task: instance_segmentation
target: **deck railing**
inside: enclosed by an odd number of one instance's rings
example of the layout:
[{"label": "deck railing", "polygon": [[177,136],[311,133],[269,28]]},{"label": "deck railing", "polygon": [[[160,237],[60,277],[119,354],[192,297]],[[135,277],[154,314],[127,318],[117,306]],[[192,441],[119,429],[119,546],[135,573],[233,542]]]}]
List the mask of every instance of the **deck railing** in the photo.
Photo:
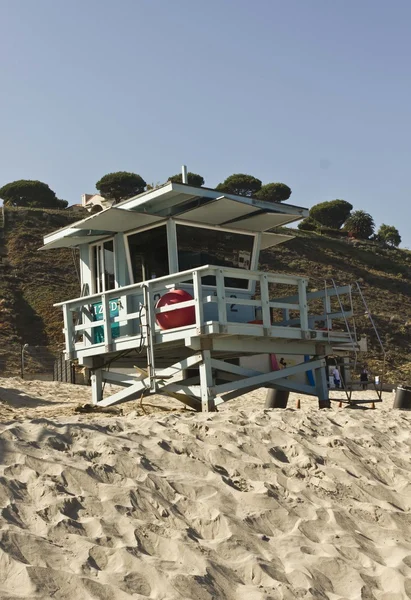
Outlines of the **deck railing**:
[{"label": "deck railing", "polygon": [[[63,308],[66,352],[70,357],[75,357],[76,353],[91,347],[100,347],[102,352],[111,352],[121,339],[139,337],[141,342],[147,346],[147,337],[151,336],[151,342],[160,341],[167,332],[162,332],[156,321],[156,315],[188,307],[195,307],[195,322],[189,326],[195,329],[195,335],[206,334],[211,321],[217,323],[219,333],[234,334],[245,328],[257,328],[267,335],[300,339],[310,339],[310,331],[321,318],[331,323],[332,318],[340,318],[341,314],[330,314],[330,298],[334,293],[329,291],[324,300],[324,313],[317,317],[309,316],[308,302],[322,297],[318,291],[307,295],[307,280],[301,277],[272,273],[214,266],[204,266],[198,268],[111,290],[104,293],[85,296],[57,304]],[[228,307],[233,304],[233,289],[226,284],[232,279],[245,280],[248,290],[241,290],[234,300],[237,307],[251,307],[254,318],[243,322],[230,319]],[[191,290],[194,299],[177,304],[156,308],[159,297],[168,291],[180,288]],[[293,287],[294,294],[270,299],[270,290],[280,285]],[[273,312],[279,309],[282,320],[273,323]],[[208,316],[210,304],[216,306],[213,310],[214,317],[210,320]],[[252,294],[257,283],[259,287],[259,298]],[[216,284],[205,283],[203,279],[211,277]],[[177,337],[183,328],[174,331]],[[96,319],[96,305],[100,314]],[[96,341],[96,331],[100,334]]]}]

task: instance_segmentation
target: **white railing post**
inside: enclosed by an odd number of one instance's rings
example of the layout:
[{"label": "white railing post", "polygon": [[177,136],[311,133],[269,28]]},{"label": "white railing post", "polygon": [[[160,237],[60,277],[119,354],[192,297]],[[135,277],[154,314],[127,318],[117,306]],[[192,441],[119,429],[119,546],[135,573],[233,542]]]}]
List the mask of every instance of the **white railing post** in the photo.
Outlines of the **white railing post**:
[{"label": "white railing post", "polygon": [[284,308],[282,309],[283,321],[287,322],[290,318],[290,312],[289,308]]},{"label": "white railing post", "polygon": [[225,288],[223,270],[219,268],[216,273],[216,292],[217,296],[218,316],[219,324],[223,327],[227,325],[227,307],[225,295]]},{"label": "white railing post", "polygon": [[306,286],[308,282],[304,279],[299,279],[298,284],[299,309],[300,313],[300,326],[302,331],[309,331],[308,315],[307,294]]},{"label": "white railing post", "polygon": [[[145,288],[146,292],[146,309],[147,313],[146,315],[147,323],[149,327],[152,342],[154,341],[156,322],[155,311],[154,298],[154,294],[149,281],[148,284]],[[147,338],[147,344],[151,341]]]},{"label": "white railing post", "polygon": [[69,359],[73,357],[74,345],[74,334],[72,314],[67,305],[63,305],[63,313],[64,331],[65,343],[67,358]]},{"label": "white railing post", "polygon": [[208,350],[204,350],[202,353],[202,360],[199,365],[200,387],[201,404],[202,408],[202,412],[208,412],[213,409],[212,403],[214,398],[212,393],[213,379],[213,375],[211,363],[211,352]]},{"label": "white railing post", "polygon": [[195,313],[197,334],[201,334],[203,329],[204,321],[204,313],[203,298],[201,282],[201,273],[197,271],[193,271],[192,275],[193,277],[193,286],[195,305]]},{"label": "white railing post", "polygon": [[106,352],[110,352],[112,349],[112,336],[110,318],[110,302],[108,296],[102,293],[101,298],[103,318],[104,341]]},{"label": "white railing post", "polygon": [[178,273],[178,250],[176,228],[176,224],[174,219],[169,218],[166,223],[167,239],[167,244],[169,267],[169,274]]},{"label": "white railing post", "polygon": [[260,291],[262,310],[262,316],[263,326],[266,330],[271,328],[271,322],[270,305],[268,283],[268,279],[266,273],[260,277]]},{"label": "white railing post", "polygon": [[[81,324],[84,326],[89,325],[93,323],[92,306],[91,304],[83,304],[79,309],[81,312]],[[83,337],[83,346],[86,347],[93,345],[93,329],[85,327],[80,333]]]},{"label": "white railing post", "polygon": [[144,287],[144,297],[146,325],[145,324],[146,338],[145,342],[147,354],[147,369],[149,377],[151,391],[155,393],[157,384],[156,378],[154,344],[156,334],[155,329],[156,321],[155,317],[154,294],[151,288],[150,282]]},{"label": "white railing post", "polygon": [[96,369],[91,376],[91,380],[92,402],[93,405],[97,405],[103,398],[103,386],[102,373],[102,369]]}]

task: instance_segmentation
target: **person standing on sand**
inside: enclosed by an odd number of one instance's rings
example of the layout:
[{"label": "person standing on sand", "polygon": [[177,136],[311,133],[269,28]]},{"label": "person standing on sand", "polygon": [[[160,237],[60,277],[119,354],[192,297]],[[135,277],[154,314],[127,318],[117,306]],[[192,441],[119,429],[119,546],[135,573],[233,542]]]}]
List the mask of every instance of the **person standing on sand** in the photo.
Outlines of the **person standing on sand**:
[{"label": "person standing on sand", "polygon": [[367,390],[369,380],[368,375],[368,371],[366,367],[367,366],[364,366],[361,372],[360,377],[360,381],[362,388],[362,390]]},{"label": "person standing on sand", "polygon": [[333,373],[334,383],[336,388],[339,389],[341,385],[341,378],[340,373],[337,366],[336,368],[335,366]]}]

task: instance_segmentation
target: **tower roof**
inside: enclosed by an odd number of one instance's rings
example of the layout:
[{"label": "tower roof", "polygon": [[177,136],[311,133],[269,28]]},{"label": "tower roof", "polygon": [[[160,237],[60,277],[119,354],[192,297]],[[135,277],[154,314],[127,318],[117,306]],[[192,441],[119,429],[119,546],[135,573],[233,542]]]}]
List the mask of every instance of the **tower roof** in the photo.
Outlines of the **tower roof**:
[{"label": "tower roof", "polygon": [[163,221],[171,217],[192,224],[219,226],[246,232],[263,232],[301,219],[309,215],[307,209],[289,204],[271,203],[252,198],[226,193],[208,188],[191,186],[187,184],[168,182],[162,186],[126,200],[102,211],[49,234],[44,237],[44,248],[71,247],[94,241],[115,232],[125,232]]}]

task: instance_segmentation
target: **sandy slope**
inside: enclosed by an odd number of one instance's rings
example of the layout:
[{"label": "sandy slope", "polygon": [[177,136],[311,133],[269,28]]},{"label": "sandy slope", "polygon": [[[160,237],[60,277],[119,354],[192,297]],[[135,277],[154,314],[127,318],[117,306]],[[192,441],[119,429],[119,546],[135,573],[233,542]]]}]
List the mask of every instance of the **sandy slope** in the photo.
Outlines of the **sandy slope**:
[{"label": "sandy slope", "polygon": [[411,413],[391,410],[392,396],[374,410],[332,409],[318,412],[314,402],[304,401],[301,410],[263,410],[263,391],[232,401],[217,414],[198,415],[188,411],[154,412],[163,401],[155,399],[142,417],[138,402],[122,406],[123,414],[74,414],[75,403],[88,401],[89,389],[67,385],[0,380],[0,580],[0,598],[115,599],[249,600],[287,598],[393,600],[411,597]]}]

